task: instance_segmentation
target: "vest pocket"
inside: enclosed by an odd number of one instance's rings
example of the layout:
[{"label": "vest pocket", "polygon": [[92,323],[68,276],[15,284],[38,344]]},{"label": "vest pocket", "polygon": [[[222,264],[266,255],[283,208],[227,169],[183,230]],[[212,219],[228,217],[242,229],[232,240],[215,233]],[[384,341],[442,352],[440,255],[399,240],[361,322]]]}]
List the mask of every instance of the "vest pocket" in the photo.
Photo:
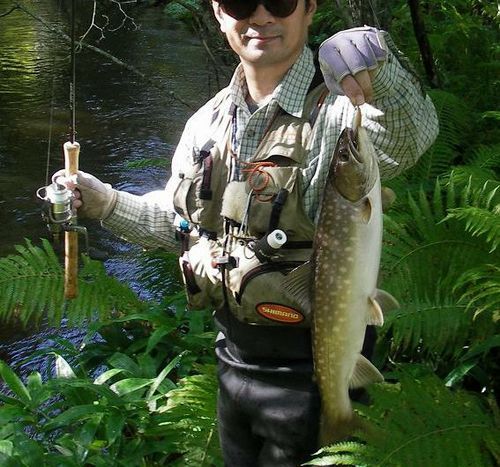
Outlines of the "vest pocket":
[{"label": "vest pocket", "polygon": [[258,324],[271,326],[290,325],[304,327],[310,326],[310,318],[303,309],[292,299],[283,294],[283,282],[290,271],[302,264],[302,262],[285,261],[261,264],[247,272],[242,278],[239,291],[233,295],[235,303],[231,305],[232,312],[242,321],[251,324]]},{"label": "vest pocket", "polygon": [[220,209],[221,201],[220,194],[221,190],[220,185],[226,178],[226,168],[220,159],[218,150],[211,141],[211,147],[208,143],[194,157],[192,164],[186,166],[183,172],[178,174],[179,180],[173,196],[174,208],[177,213],[192,223],[212,232],[219,232],[221,228]]},{"label": "vest pocket", "polygon": [[248,223],[250,233],[258,237],[271,230],[278,228],[285,231],[289,237],[295,240],[310,240],[314,232],[314,226],[304,211],[301,189],[300,176],[300,167],[262,167],[256,176],[251,174],[247,181],[249,191],[258,182],[263,188],[254,192],[249,206]]}]

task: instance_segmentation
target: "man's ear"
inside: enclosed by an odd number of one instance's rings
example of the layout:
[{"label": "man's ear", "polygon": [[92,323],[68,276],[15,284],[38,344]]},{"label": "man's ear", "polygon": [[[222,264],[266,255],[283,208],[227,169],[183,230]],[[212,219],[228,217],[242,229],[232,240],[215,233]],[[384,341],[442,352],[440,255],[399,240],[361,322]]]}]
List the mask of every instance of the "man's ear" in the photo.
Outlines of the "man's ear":
[{"label": "man's ear", "polygon": [[220,28],[223,33],[225,32],[224,23],[224,18],[222,9],[219,2],[217,1],[212,0],[212,6],[214,13],[215,17],[217,20],[220,26]]},{"label": "man's ear", "polygon": [[312,22],[312,19],[317,9],[317,0],[310,0],[308,10],[307,8],[306,14],[308,17],[308,24],[309,26]]}]

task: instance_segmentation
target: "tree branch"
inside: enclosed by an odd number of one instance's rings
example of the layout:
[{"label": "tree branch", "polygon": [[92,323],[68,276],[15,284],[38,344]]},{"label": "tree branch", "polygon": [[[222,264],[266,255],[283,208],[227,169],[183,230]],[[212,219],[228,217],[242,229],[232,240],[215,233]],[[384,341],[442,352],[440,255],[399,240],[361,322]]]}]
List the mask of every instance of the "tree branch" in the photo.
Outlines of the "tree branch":
[{"label": "tree branch", "polygon": [[[165,90],[165,86],[150,78],[133,66],[124,62],[111,54],[97,47],[80,41],[79,46],[81,48],[87,49],[104,57],[110,60],[114,63],[125,68],[129,71],[140,77],[154,87],[163,91]],[[19,9],[32,18],[40,23],[49,31],[60,36],[64,40],[69,43],[71,43],[71,39],[65,32],[58,28],[49,24],[41,18],[37,16],[24,6],[18,3],[14,5],[10,13],[14,10]],[[194,111],[195,107],[178,96],[171,90],[167,95]]]}]

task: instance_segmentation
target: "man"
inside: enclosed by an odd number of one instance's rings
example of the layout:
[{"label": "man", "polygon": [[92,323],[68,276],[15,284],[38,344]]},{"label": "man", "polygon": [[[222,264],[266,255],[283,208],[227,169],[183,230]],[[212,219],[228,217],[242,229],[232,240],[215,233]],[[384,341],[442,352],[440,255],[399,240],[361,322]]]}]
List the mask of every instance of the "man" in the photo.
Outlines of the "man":
[{"label": "man", "polygon": [[191,307],[213,307],[219,332],[216,346],[220,384],[218,408],[220,441],[227,466],[298,466],[316,449],[320,403],[317,389],[312,377],[312,358],[309,319],[299,305],[282,296],[280,289],[285,274],[310,256],[316,212],[336,140],[342,129],[352,123],[355,106],[362,105],[363,121],[377,149],[382,177],[391,178],[413,164],[433,141],[438,130],[433,103],[423,95],[415,77],[401,65],[386,33],[367,27],[340,32],[321,45],[319,59],[325,84],[315,69],[312,53],[306,46],[307,33],[317,6],[316,0],[212,0],[214,14],[232,49],[239,55],[241,61],[229,86],[221,91],[188,121],[172,161],[172,174],[165,191],[137,196],[111,189],[91,175],[80,172],[76,181],[76,204],[81,214],[102,220],[104,225],[123,237],[146,246],[178,250],[175,231],[182,237],[183,253],[180,261]]}]

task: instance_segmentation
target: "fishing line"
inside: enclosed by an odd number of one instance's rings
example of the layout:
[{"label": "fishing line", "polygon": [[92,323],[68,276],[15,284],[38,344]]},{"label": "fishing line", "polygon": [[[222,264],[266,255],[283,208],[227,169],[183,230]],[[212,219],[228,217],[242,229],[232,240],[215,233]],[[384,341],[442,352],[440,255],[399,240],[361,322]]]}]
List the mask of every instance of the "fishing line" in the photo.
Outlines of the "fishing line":
[{"label": "fishing line", "polygon": [[[49,114],[49,124],[48,135],[47,152],[46,163],[45,184],[49,185],[50,164],[51,160],[52,133],[53,127],[53,120],[54,108],[56,75],[57,72],[56,61],[54,57],[52,65],[53,74],[52,78],[51,99],[50,109]],[[61,11],[61,2],[59,2],[58,9],[58,16],[60,19]]]},{"label": "fishing line", "polygon": [[368,3],[372,12],[374,21],[375,21],[375,25],[380,31],[381,27],[380,22],[379,22],[377,14],[372,0],[368,0]]},{"label": "fishing line", "polygon": [[52,82],[51,101],[49,116],[49,124],[48,137],[47,152],[46,165],[45,184],[48,185],[49,183],[50,159],[51,155],[52,136],[53,122],[54,107],[55,85],[56,79],[55,72],[56,74],[55,59],[53,62],[53,70],[54,70]]}]

